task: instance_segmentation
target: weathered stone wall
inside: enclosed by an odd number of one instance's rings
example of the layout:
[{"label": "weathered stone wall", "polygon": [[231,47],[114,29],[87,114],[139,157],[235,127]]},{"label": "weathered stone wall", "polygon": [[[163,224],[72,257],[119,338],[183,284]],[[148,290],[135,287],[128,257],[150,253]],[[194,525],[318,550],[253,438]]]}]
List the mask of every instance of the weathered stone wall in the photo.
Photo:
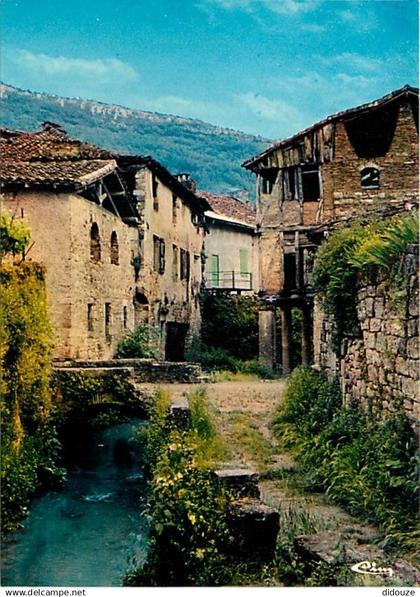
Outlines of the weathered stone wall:
[{"label": "weathered stone wall", "polygon": [[151,359],[112,359],[108,360],[78,360],[58,362],[55,365],[55,370],[58,376],[67,374],[73,372],[82,372],[88,376],[99,376],[106,375],[107,371],[123,378],[132,377],[137,383],[197,383],[201,380],[202,372],[200,364],[187,362],[176,362],[158,361]]},{"label": "weathered stone wall", "polygon": [[[391,145],[386,155],[371,159],[359,158],[352,147],[343,122],[336,125],[335,156],[332,162],[323,166],[324,205],[324,219],[358,214],[363,215],[368,211],[391,205],[403,205],[405,201],[418,200],[418,191],[419,183],[418,136],[411,107],[408,103],[401,106],[395,131]],[[380,189],[362,189],[360,185],[360,171],[369,165],[378,168],[380,172]]]},{"label": "weathered stone wall", "polygon": [[419,312],[418,263],[418,247],[412,247],[405,260],[406,288],[407,295],[402,304],[397,305],[387,294],[384,283],[361,285],[358,291],[357,313],[360,332],[357,338],[345,340],[342,345],[340,356],[335,354],[331,346],[331,338],[334,327],[333,317],[324,315],[318,304],[315,310],[314,331],[315,366],[325,370],[329,376],[338,375],[346,398],[354,398],[362,404],[372,403],[385,410],[392,411],[401,403],[406,412],[416,418],[420,416],[420,400],[418,384],[419,374],[419,345],[418,334]]}]

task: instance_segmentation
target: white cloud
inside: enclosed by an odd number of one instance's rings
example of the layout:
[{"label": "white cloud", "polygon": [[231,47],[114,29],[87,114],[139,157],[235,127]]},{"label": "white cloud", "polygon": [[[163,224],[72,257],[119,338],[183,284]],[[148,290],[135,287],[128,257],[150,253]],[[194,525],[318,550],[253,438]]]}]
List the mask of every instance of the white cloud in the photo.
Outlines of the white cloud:
[{"label": "white cloud", "polygon": [[107,83],[114,80],[125,82],[135,81],[138,77],[138,73],[129,65],[115,58],[95,59],[71,58],[63,56],[52,56],[42,53],[37,54],[23,49],[19,49],[9,56],[13,63],[24,69],[29,71],[33,74],[42,75],[49,77],[53,76],[92,80],[93,79],[97,82]]},{"label": "white cloud", "polygon": [[351,52],[346,52],[342,54],[334,56],[319,56],[319,61],[324,65],[328,66],[337,65],[343,67],[352,69],[356,71],[374,72],[383,69],[383,60],[378,59]]},{"label": "white cloud", "polygon": [[302,113],[298,108],[282,99],[270,99],[262,95],[249,92],[242,94],[238,94],[237,98],[241,100],[249,109],[262,118],[266,120],[285,122],[289,121],[300,122],[302,117]]},{"label": "white cloud", "polygon": [[258,7],[263,7],[275,13],[283,15],[295,15],[311,11],[318,7],[318,6],[322,0],[201,0],[206,3],[220,6],[221,8],[229,10],[243,10],[249,12],[253,11]]}]

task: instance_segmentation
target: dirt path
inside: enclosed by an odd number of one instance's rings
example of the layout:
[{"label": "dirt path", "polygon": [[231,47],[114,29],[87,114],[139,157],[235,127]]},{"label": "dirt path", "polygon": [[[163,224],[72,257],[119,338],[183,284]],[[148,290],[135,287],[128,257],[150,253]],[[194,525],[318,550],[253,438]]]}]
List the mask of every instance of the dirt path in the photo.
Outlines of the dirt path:
[{"label": "dirt path", "polygon": [[[360,534],[367,538],[377,534],[377,529],[358,522],[337,506],[329,504],[324,495],[305,492],[299,475],[292,457],[280,449],[270,430],[270,422],[274,409],[281,401],[286,385],[284,380],[264,381],[251,381],[228,381],[205,384],[208,401],[212,408],[216,423],[227,444],[230,464],[246,466],[258,472],[261,479],[259,485],[263,501],[275,508],[285,511],[292,510],[317,520],[320,530],[342,530]],[[170,384],[161,386],[171,394],[173,402],[195,390],[200,386],[188,384]]]}]

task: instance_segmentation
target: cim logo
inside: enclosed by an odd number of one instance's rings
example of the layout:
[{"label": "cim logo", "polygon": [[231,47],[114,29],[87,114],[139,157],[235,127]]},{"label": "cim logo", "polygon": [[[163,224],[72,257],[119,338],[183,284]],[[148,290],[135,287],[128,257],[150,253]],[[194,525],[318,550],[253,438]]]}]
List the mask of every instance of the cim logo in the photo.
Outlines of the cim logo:
[{"label": "cim logo", "polygon": [[371,562],[366,560],[355,564],[350,569],[355,572],[360,574],[377,575],[382,575],[392,577],[394,573],[392,568],[388,567],[381,567],[377,566],[376,562]]}]

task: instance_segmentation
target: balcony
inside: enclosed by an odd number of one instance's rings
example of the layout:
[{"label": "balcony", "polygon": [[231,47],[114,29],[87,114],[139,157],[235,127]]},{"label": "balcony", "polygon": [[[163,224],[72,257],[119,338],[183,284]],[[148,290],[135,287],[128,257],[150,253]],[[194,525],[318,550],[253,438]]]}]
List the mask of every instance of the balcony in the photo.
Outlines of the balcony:
[{"label": "balcony", "polygon": [[207,274],[206,282],[205,286],[208,291],[235,291],[239,292],[244,291],[252,291],[252,273],[246,273],[238,271],[221,271],[217,272],[211,272]]}]

